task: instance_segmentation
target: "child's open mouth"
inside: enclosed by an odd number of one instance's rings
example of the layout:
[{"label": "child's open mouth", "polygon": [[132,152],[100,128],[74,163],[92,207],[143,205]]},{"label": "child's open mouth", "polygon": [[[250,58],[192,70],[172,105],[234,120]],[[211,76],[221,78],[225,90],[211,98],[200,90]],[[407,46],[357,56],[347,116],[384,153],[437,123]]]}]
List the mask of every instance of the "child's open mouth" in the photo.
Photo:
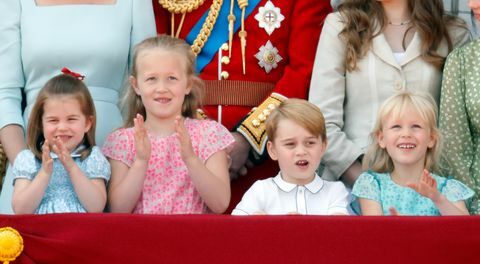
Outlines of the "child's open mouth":
[{"label": "child's open mouth", "polygon": [[300,160],[295,163],[295,164],[300,167],[307,167],[309,163],[307,160]]}]

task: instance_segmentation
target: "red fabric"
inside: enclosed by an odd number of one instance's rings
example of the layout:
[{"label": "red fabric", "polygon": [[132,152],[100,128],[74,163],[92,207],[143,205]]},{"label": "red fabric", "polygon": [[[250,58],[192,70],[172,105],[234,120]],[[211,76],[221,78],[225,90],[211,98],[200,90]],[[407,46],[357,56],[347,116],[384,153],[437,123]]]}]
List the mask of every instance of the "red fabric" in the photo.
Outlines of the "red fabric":
[{"label": "red fabric", "polygon": [[24,240],[24,252],[14,263],[211,263],[410,263],[480,263],[480,255],[478,251],[480,244],[480,217],[361,217],[281,216],[253,216],[247,217],[216,215],[165,216],[153,215],[100,214],[58,214],[38,216],[0,216],[0,227],[10,226],[18,230]]},{"label": "red fabric", "polygon": [[[332,12],[329,0],[276,0],[272,2],[275,6],[279,7],[285,18],[281,23],[281,27],[272,32],[269,36],[264,29],[259,27],[258,22],[254,17],[258,12],[259,7],[263,7],[268,0],[261,0],[255,9],[245,21],[245,28],[247,32],[246,61],[246,76],[242,72],[242,62],[240,40],[237,33],[234,34],[231,59],[229,65],[222,65],[222,70],[229,72],[229,80],[239,80],[275,83],[274,92],[279,93],[287,97],[303,98],[307,97],[317,45],[324,19],[328,13]],[[271,161],[248,171],[248,175],[232,182],[232,198],[228,213],[240,200],[244,193],[256,180],[274,176],[278,173],[278,168],[275,163]],[[283,60],[279,62],[278,67],[267,74],[264,69],[258,66],[258,61],[254,56],[262,45],[266,44],[268,40],[277,48]],[[249,112],[251,108],[239,106],[222,106],[222,123],[230,130],[242,120]],[[190,30],[210,7],[212,0],[207,0],[196,10],[187,14],[180,35],[184,39]],[[159,5],[158,0],[153,0],[155,14],[158,33],[170,33],[170,14]],[[218,80],[218,53],[200,74],[200,77],[206,80]],[[217,106],[205,106],[206,114],[213,119],[217,120]],[[217,23],[228,23],[227,18],[218,17]],[[177,15],[175,19],[177,28],[181,16]],[[223,55],[229,55],[224,50]]]}]

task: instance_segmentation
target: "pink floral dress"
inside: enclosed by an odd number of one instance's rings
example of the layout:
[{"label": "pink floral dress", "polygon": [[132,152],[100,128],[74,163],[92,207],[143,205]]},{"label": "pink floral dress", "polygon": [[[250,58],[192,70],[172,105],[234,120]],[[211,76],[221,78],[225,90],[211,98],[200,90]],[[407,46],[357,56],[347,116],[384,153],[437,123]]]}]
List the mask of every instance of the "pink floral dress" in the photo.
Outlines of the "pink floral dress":
[{"label": "pink floral dress", "polygon": [[[180,143],[175,134],[164,137],[155,136],[149,133],[148,135],[152,146],[151,155],[141,196],[135,208],[133,213],[154,214],[178,214],[205,213],[209,211],[196,189],[190,177],[186,166],[181,157],[180,150]],[[192,119],[186,118],[184,124],[190,136],[194,152],[204,162],[215,153],[221,150],[230,150],[234,143],[234,139],[226,128],[214,121]],[[130,167],[135,160],[136,152],[134,141],[134,127],[118,129],[108,136],[102,150],[105,156],[111,159],[120,161]]]}]

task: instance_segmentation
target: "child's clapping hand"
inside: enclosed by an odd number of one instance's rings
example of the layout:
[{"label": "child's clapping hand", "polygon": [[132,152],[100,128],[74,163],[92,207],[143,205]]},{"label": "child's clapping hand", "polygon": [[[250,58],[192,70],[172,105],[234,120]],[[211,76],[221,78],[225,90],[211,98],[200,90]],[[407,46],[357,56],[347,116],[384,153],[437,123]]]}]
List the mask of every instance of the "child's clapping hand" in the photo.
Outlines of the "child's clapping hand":
[{"label": "child's clapping hand", "polygon": [[67,171],[69,171],[75,164],[75,163],[72,158],[70,152],[62,141],[62,140],[58,138],[54,138],[52,144],[52,148],[53,152],[57,155],[59,159]]},{"label": "child's clapping hand", "polygon": [[183,118],[179,116],[177,116],[175,120],[175,130],[177,134],[177,137],[180,143],[180,146],[181,156],[184,162],[186,162],[191,159],[197,157],[194,152],[191,142],[190,137],[184,125]]},{"label": "child's clapping hand", "polygon": [[437,183],[436,181],[431,175],[427,169],[424,169],[424,170],[419,182],[415,184],[416,183],[408,183],[407,186],[411,188],[421,195],[425,197],[429,198],[433,201],[434,201],[438,200],[441,194],[440,193],[437,188]]},{"label": "child's clapping hand", "polygon": [[50,151],[49,142],[48,140],[45,140],[44,144],[42,146],[42,162],[41,171],[42,171],[47,175],[51,175],[53,170],[53,160],[50,155]]},{"label": "child's clapping hand", "polygon": [[148,161],[150,157],[151,153],[151,145],[150,140],[149,140],[147,131],[144,125],[144,119],[142,115],[138,114],[137,115],[135,119],[134,117],[134,134],[136,154],[136,159],[144,161]]}]

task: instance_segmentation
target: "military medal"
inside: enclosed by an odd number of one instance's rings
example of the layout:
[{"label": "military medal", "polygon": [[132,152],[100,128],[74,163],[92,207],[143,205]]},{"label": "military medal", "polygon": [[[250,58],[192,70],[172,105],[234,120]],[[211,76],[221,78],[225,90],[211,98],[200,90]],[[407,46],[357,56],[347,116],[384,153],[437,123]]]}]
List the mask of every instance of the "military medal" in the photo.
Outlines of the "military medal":
[{"label": "military medal", "polygon": [[266,72],[267,73],[268,73],[273,69],[274,69],[279,65],[276,63],[281,62],[282,58],[278,53],[278,49],[274,47],[270,41],[268,40],[266,44],[261,46],[259,49],[259,52],[255,54],[255,56],[259,61],[258,63],[260,67],[264,68]]},{"label": "military medal", "polygon": [[285,17],[281,14],[280,9],[280,8],[274,6],[272,2],[268,1],[265,5],[264,7],[260,7],[257,14],[256,13],[255,18],[259,23],[259,27],[264,28],[268,35],[271,35],[275,29],[280,28],[281,24]]}]

